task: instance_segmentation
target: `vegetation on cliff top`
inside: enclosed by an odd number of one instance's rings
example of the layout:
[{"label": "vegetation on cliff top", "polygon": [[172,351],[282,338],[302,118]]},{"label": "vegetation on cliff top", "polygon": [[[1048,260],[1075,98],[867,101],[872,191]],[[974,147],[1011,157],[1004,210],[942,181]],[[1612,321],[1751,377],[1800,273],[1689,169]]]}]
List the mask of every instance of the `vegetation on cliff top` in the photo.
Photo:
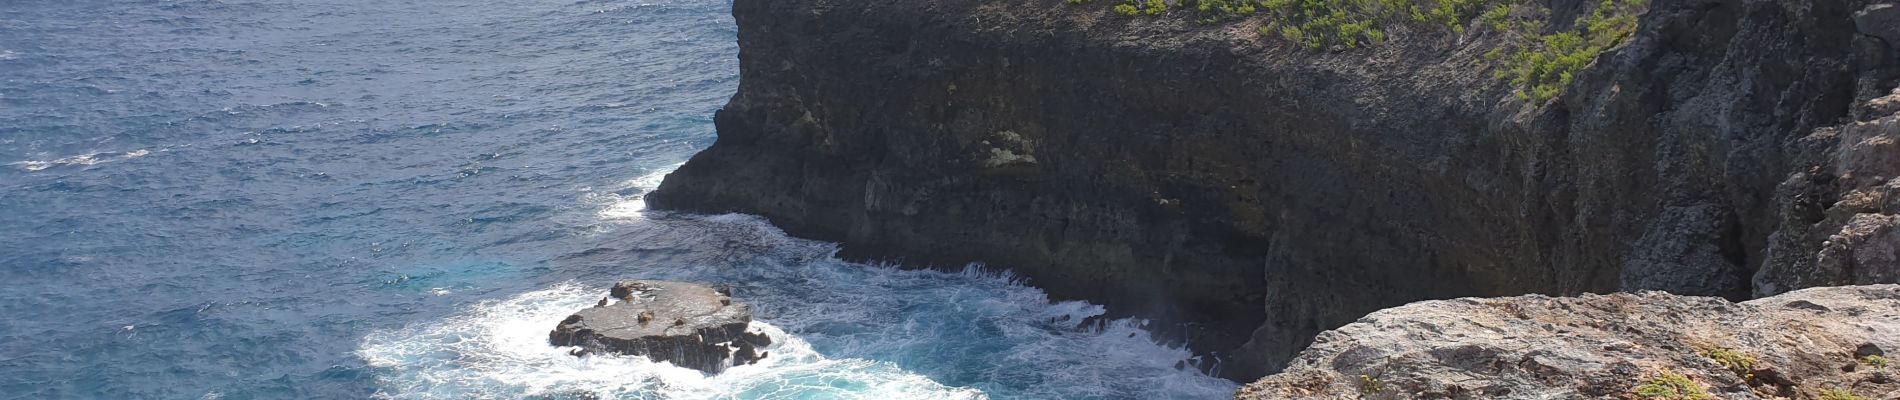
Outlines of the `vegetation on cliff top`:
[{"label": "vegetation on cliff top", "polygon": [[[1647,0],[1601,0],[1591,13],[1570,23],[1552,24],[1550,7],[1535,0],[1171,0],[1120,0],[1113,10],[1127,16],[1160,16],[1180,9],[1190,13],[1202,24],[1211,24],[1263,14],[1264,24],[1257,29],[1263,36],[1278,37],[1315,51],[1352,49],[1388,40],[1387,29],[1397,23],[1432,29],[1445,29],[1458,34],[1488,28],[1509,38],[1506,46],[1487,53],[1486,58],[1499,64],[1498,78],[1511,82],[1521,99],[1543,101],[1554,97],[1601,53],[1620,44],[1635,32],[1637,15],[1647,8]],[[1066,0],[1073,4],[1086,4],[1094,0]]]}]

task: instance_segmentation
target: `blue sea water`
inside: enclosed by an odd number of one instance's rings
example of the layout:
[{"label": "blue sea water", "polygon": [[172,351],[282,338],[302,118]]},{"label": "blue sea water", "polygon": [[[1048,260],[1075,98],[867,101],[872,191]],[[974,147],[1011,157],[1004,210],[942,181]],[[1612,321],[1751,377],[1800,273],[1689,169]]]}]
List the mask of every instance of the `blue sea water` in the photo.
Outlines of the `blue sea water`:
[{"label": "blue sea water", "polygon": [[[735,28],[725,0],[0,0],[0,398],[666,398],[670,399],[1207,398],[1228,396],[1234,383],[1172,368],[1190,352],[1154,344],[1127,319],[1099,332],[1077,332],[1073,325],[1102,308],[1081,302],[1053,303],[1001,272],[944,273],[840,262],[832,244],[790,238],[755,216],[681,215],[645,210],[639,200],[669,170],[714,139],[711,116],[737,86]],[[765,362],[712,377],[635,357],[574,357],[546,344],[546,331],[566,314],[594,302],[615,279],[675,279],[728,283],[779,339]]]}]

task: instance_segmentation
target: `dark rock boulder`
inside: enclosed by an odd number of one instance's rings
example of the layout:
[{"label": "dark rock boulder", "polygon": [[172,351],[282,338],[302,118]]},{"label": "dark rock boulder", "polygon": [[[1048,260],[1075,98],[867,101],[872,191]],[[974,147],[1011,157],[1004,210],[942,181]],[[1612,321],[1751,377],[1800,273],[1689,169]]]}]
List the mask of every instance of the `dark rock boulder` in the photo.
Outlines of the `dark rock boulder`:
[{"label": "dark rock boulder", "polygon": [[767,355],[758,349],[770,344],[770,337],[750,329],[751,315],[747,305],[734,303],[725,289],[690,283],[637,280],[617,283],[599,305],[579,311],[565,319],[550,333],[550,342],[557,346],[578,346],[577,355],[596,352],[644,356],[656,362],[663,361],[709,373],[719,373],[727,367],[754,363]]}]

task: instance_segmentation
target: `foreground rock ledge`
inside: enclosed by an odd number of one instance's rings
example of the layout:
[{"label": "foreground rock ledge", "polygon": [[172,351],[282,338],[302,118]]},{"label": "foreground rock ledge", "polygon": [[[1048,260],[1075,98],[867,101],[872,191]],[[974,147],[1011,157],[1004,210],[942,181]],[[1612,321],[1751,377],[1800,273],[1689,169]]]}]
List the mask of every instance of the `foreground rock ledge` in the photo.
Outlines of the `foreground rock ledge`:
[{"label": "foreground rock ledge", "polygon": [[656,362],[670,362],[679,366],[716,374],[728,367],[753,363],[767,355],[757,349],[772,343],[765,334],[750,330],[751,315],[746,305],[733,303],[727,290],[692,283],[640,280],[618,282],[598,305],[578,312],[564,319],[550,334],[550,342],[557,346],[579,346],[577,355],[596,352],[644,356]]},{"label": "foreground rock ledge", "polygon": [[1900,399],[1900,365],[1884,365],[1900,347],[1900,285],[1815,288],[1739,303],[1708,297],[1691,297],[1652,292],[1558,298],[1535,295],[1492,299],[1474,298],[1420,302],[1376,312],[1341,328],[1323,333],[1281,373],[1241,388],[1238,399],[1633,399],[1638,387],[1669,372],[1687,377],[1717,399],[1818,399],[1823,391],[1846,391],[1865,399]]}]

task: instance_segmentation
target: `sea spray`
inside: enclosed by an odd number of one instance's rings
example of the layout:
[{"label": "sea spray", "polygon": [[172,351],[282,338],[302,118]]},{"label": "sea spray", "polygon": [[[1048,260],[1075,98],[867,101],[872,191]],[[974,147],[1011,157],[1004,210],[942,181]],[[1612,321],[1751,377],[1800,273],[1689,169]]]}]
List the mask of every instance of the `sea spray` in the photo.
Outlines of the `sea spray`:
[{"label": "sea spray", "polygon": [[975,390],[948,387],[884,362],[855,359],[830,359],[813,351],[809,344],[765,322],[755,323],[778,342],[765,348],[772,356],[753,365],[738,366],[713,376],[665,363],[653,363],[644,358],[606,355],[571,356],[568,349],[547,344],[547,330],[572,311],[592,304],[603,290],[571,283],[472,306],[467,312],[422,325],[370,334],[358,354],[382,374],[379,380],[384,386],[378,397],[410,399],[513,398],[528,396],[558,396],[587,394],[615,398],[717,399],[730,398],[857,398],[973,399],[985,397]]}]

